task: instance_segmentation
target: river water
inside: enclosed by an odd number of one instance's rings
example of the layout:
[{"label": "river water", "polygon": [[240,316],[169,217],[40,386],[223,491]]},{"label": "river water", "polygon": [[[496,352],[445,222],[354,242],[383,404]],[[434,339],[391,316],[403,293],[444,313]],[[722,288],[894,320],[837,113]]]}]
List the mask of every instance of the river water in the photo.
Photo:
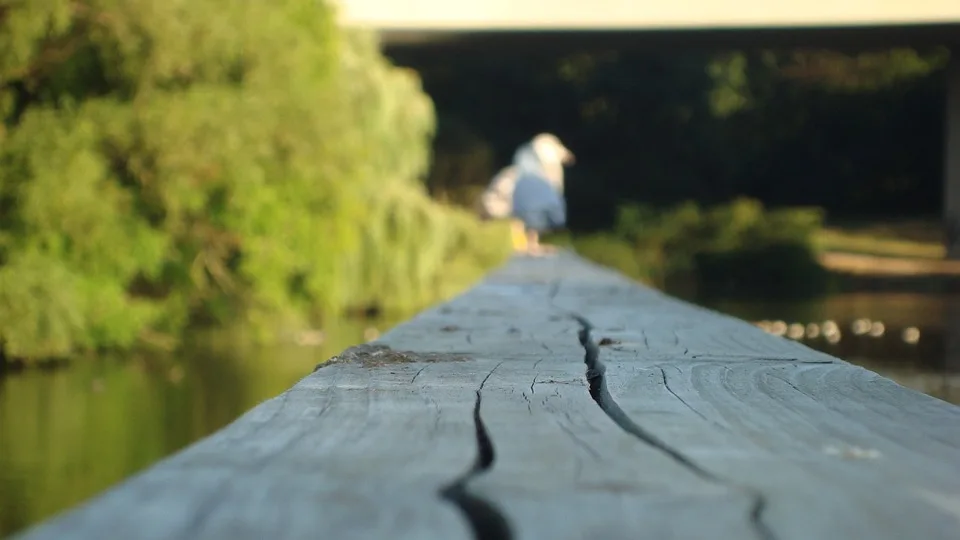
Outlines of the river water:
[{"label": "river water", "polygon": [[389,322],[341,321],[336,327],[327,328],[319,345],[237,349],[228,336],[208,336],[176,357],[109,359],[76,362],[70,367],[47,372],[32,370],[0,377],[0,538],[80,502],[183,447],[223,427],[260,402],[278,395],[310,372],[316,364],[371,336],[371,329],[384,330]]},{"label": "river water", "polygon": [[[804,326],[804,336],[798,340],[806,345],[872,370],[896,381],[903,385],[953,403],[960,404],[960,296],[930,293],[858,292],[832,295],[821,299],[798,302],[728,301],[699,301],[701,305],[753,322],[776,322]],[[839,330],[835,338],[829,339],[822,333],[824,322],[833,322]],[[873,331],[864,331],[868,320]]]},{"label": "river water", "polygon": [[[277,395],[311,371],[315,365],[347,347],[370,338],[370,326],[384,330],[390,323],[346,322],[327,329],[319,346],[290,346],[238,351],[225,340],[210,339],[175,357],[76,362],[72,367],[47,372],[29,371],[0,377],[0,538],[79,503],[158,460],[219,429],[261,401]],[[708,307],[751,321],[769,320],[806,325],[833,321],[839,329],[840,339],[802,338],[805,344],[874,370],[908,386],[951,402],[960,403],[960,345],[948,338],[960,327],[960,297],[926,294],[850,293],[804,302],[753,302],[703,301]],[[883,336],[855,335],[851,328],[858,318],[884,324]],[[904,342],[903,329],[914,327],[919,331],[919,342]]]}]

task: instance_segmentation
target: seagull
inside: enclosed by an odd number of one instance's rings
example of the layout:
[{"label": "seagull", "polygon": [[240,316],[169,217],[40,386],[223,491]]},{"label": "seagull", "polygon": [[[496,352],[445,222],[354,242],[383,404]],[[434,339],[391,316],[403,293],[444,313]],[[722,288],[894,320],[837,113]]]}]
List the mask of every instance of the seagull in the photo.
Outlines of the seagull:
[{"label": "seagull", "polygon": [[[481,196],[480,204],[483,217],[494,219],[511,218],[512,240],[515,250],[529,253],[540,252],[539,232],[562,226],[565,222],[565,205],[562,197],[564,189],[564,167],[575,164],[575,155],[552,133],[540,133],[519,147],[515,152],[512,164],[502,169],[497,173]],[[524,183],[518,200],[516,189],[522,178]],[[522,215],[514,213],[518,201]],[[549,186],[551,190],[545,190],[543,184]]]}]

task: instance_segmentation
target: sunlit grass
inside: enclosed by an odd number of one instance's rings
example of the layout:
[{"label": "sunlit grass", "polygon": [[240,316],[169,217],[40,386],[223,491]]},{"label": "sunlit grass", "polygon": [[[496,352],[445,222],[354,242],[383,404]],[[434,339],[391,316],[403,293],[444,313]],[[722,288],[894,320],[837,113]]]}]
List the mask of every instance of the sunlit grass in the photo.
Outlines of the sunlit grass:
[{"label": "sunlit grass", "polygon": [[820,251],[851,253],[867,255],[927,259],[942,259],[946,256],[944,246],[938,238],[940,233],[935,223],[906,222],[904,223],[881,223],[861,225],[838,225],[826,227],[815,234],[815,245]]}]

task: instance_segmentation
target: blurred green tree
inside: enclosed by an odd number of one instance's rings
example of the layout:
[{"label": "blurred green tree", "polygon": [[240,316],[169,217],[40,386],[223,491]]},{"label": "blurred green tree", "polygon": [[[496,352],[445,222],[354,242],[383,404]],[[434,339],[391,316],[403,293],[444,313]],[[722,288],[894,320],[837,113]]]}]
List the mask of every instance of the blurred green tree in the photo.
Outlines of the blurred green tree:
[{"label": "blurred green tree", "polygon": [[466,212],[433,204],[419,180],[428,167],[434,124],[433,106],[414,74],[388,64],[371,35],[337,28],[332,8],[313,0],[248,1],[52,0],[45,2],[3,2],[0,9],[0,345],[6,356],[28,358],[70,355],[85,350],[131,346],[144,342],[172,347],[189,324],[248,323],[257,337],[267,339],[352,307],[412,308],[447,294],[500,259],[508,247],[497,231],[482,229]]}]

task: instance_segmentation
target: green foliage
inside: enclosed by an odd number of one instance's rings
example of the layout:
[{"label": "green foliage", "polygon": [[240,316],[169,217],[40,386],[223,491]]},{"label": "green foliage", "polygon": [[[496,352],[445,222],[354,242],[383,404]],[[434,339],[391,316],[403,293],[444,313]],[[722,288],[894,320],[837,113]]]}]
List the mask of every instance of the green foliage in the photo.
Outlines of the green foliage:
[{"label": "green foliage", "polygon": [[755,98],[751,93],[751,85],[774,77],[819,90],[853,93],[862,93],[883,91],[897,84],[908,83],[925,77],[945,67],[949,59],[949,50],[943,47],[928,51],[900,48],[865,51],[851,54],[832,50],[814,49],[798,49],[787,51],[762,51],[753,61],[742,51],[728,52],[715,55],[706,66],[712,83],[707,96],[711,111],[717,118],[726,118],[747,108]]},{"label": "green foliage", "polygon": [[140,340],[175,342],[188,323],[247,323],[256,337],[270,339],[280,330],[315,323],[322,317],[359,305],[378,304],[397,309],[416,308],[463,284],[507,252],[506,236],[483,229],[461,211],[440,206],[430,201],[419,180],[427,170],[434,125],[433,105],[413,73],[392,67],[380,54],[372,35],[336,28],[330,8],[313,0],[174,2],[142,0],[57,0],[19,3],[0,9],[0,238],[0,343],[6,355],[31,358],[68,355],[92,348],[128,347]]},{"label": "green foliage", "polygon": [[782,75],[788,78],[810,84],[820,85],[826,88],[850,92],[876,91],[897,83],[924,77],[946,66],[950,53],[946,47],[940,47],[928,52],[913,49],[899,48],[861,52],[857,54],[845,54],[837,51],[800,49],[778,58],[774,55],[768,55],[768,63],[778,66]]},{"label": "green foliage", "polygon": [[575,236],[571,242],[579,253],[597,262],[614,267],[633,277],[661,286],[674,277],[692,274],[704,292],[736,291],[741,294],[753,292],[812,292],[822,285],[822,270],[817,262],[813,245],[814,235],[822,226],[822,213],[815,209],[795,208],[767,210],[756,200],[738,199],[731,203],[705,209],[690,201],[663,212],[647,206],[629,205],[619,208],[615,229],[612,233]]},{"label": "green foliage", "polygon": [[749,104],[747,68],[748,61],[743,53],[738,52],[721,55],[711,60],[706,69],[713,82],[713,86],[710,90],[708,98],[712,113],[718,117],[727,117],[739,111]]}]

